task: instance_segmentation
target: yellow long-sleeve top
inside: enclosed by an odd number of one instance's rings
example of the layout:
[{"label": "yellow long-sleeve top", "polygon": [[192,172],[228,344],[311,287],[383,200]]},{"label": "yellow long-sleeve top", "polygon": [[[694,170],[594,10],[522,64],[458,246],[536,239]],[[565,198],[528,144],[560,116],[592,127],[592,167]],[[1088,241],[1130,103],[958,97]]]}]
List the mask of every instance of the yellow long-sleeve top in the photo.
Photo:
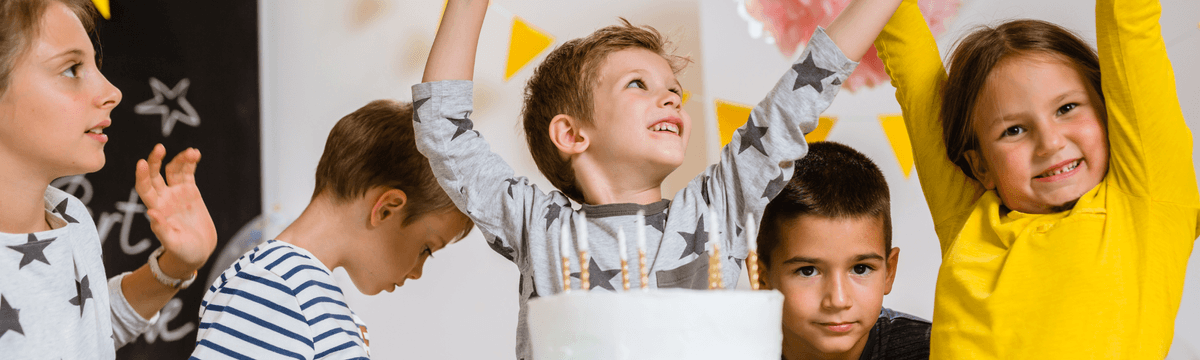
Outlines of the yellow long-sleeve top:
[{"label": "yellow long-sleeve top", "polygon": [[1165,358],[1173,337],[1174,320],[1180,303],[1187,260],[1199,232],[1200,203],[1192,160],[1192,136],[1183,118],[1158,20],[1162,9],[1156,0],[1102,0],[1095,5],[1103,92],[1106,102],[1110,160],[1106,176],[1067,212],[1047,214],[1002,213],[1000,197],[966,175],[947,158],[939,121],[939,89],[946,77],[936,44],[914,0],[905,0],[875,44],[893,81],[910,136],[918,173],[941,245],[942,263],[937,280],[930,357],[937,359]]}]

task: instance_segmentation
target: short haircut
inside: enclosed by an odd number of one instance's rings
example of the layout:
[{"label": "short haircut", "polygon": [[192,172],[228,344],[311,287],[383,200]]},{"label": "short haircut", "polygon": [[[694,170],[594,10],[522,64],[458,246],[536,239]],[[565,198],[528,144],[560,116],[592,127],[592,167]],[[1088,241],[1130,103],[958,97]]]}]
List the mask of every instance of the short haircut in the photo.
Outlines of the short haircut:
[{"label": "short haircut", "polygon": [[372,188],[382,186],[402,190],[406,196],[404,224],[409,224],[422,215],[448,210],[455,205],[439,185],[434,175],[429,162],[416,148],[413,124],[413,108],[411,104],[388,100],[375,100],[340,119],[330,132],[315,174],[316,182],[313,198],[326,192],[339,202],[351,201],[363,196]]},{"label": "short haircut", "polygon": [[881,171],[867,156],[845,145],[834,142],[815,142],[810,144],[807,155],[795,162],[795,169],[793,177],[780,193],[765,208],[757,241],[760,259],[769,266],[772,252],[784,239],[788,223],[803,215],[840,219],[851,218],[876,218],[881,221],[884,235],[884,257],[891,249],[892,228],[891,224],[889,188]]},{"label": "short haircut", "polygon": [[46,9],[52,2],[59,2],[67,6],[80,20],[86,32],[90,33],[94,30],[95,20],[97,13],[90,0],[2,0],[0,4],[0,57],[0,95],[5,94],[12,73],[18,60],[27,52],[41,31],[41,21]]},{"label": "short haircut", "polygon": [[678,74],[690,60],[670,53],[669,42],[656,30],[649,26],[636,27],[621,17],[621,24],[602,28],[585,37],[571,40],[551,51],[542,63],[537,66],[526,86],[522,113],[524,131],[533,158],[541,173],[557,188],[570,198],[584,204],[584,196],[578,185],[569,160],[565,159],[552,141],[549,134],[549,124],[556,115],[565,114],[593,126],[594,101],[592,94],[598,80],[598,72],[608,55],[621,50],[632,48],[641,48],[654,52],[667,60],[673,72]]},{"label": "short haircut", "polygon": [[1003,60],[1022,55],[1049,55],[1063,61],[1075,69],[1100,98],[1102,112],[1104,99],[1101,86],[1099,61],[1095,50],[1074,33],[1055,24],[1038,20],[1017,20],[1007,22],[995,27],[981,27],[962,39],[950,57],[949,74],[942,87],[940,119],[947,156],[954,163],[968,176],[975,180],[975,175],[965,153],[970,150],[979,151],[980,144],[974,130],[974,112],[989,75]]}]

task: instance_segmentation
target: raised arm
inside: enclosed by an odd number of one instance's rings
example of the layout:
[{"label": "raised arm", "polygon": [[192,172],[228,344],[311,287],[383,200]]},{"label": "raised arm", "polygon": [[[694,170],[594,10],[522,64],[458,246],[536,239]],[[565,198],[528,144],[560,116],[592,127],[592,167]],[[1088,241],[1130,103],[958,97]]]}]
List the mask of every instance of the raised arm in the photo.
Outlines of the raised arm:
[{"label": "raised arm", "polygon": [[473,70],[479,36],[489,2],[488,0],[449,0],[446,4],[444,13],[433,43],[423,76],[422,82],[431,82],[445,80],[473,80]]},{"label": "raised arm", "polygon": [[1196,204],[1198,200],[1193,164],[1192,136],[1184,120],[1178,99],[1172,67],[1166,51],[1159,22],[1161,7],[1158,0],[1101,0],[1096,3],[1096,20],[1103,93],[1106,104],[1110,150],[1109,173],[1118,180],[1117,185],[1135,195],[1183,204]]},{"label": "raised arm", "polygon": [[477,45],[488,2],[484,0],[450,0],[447,5],[426,65],[423,82],[412,87],[414,114],[413,122],[417,149],[428,159],[439,184],[460,210],[473,220],[491,247],[503,256],[514,262],[527,261],[528,240],[539,241],[544,237],[529,235],[534,232],[547,230],[565,209],[570,210],[567,198],[556,191],[548,195],[530,183],[527,178],[515,175],[513,169],[497,154],[493,152],[481,134],[473,128],[472,77]]},{"label": "raised arm", "polygon": [[939,94],[941,85],[947,76],[935,41],[918,7],[916,0],[904,0],[874,43],[896,90],[896,98],[901,106],[914,155],[918,176],[944,252],[961,226],[961,219],[983,192],[982,186],[968,177],[947,158],[939,120],[941,100]]},{"label": "raised arm", "polygon": [[816,29],[798,60],[783,75],[777,84],[753,110],[746,124],[734,132],[731,142],[722,149],[720,161],[691,182],[686,191],[699,214],[705,213],[708,205],[714,206],[722,222],[721,231],[729,255],[742,258],[746,253],[745,242],[739,240],[742,222],[748,212],[759,220],[765,207],[783,188],[794,174],[793,162],[806,154],[807,146],[804,135],[816,128],[820,114],[826,110],[839,92],[840,84],[857,68],[857,61],[869,50],[871,43],[901,0],[856,0],[843,11],[828,30]]},{"label": "raised arm", "polygon": [[859,62],[869,49],[899,5],[902,0],[857,0],[851,2],[837,17],[830,25],[826,31],[828,36],[851,61]]}]

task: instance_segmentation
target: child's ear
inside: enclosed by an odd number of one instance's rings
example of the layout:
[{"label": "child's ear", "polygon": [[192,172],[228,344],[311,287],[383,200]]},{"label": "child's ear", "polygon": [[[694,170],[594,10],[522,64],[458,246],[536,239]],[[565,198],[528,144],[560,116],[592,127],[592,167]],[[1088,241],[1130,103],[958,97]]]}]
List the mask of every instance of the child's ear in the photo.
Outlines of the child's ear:
[{"label": "child's ear", "polygon": [[892,247],[886,260],[887,264],[887,272],[886,285],[884,293],[886,295],[890,293],[896,276],[900,248],[896,247]]},{"label": "child's ear", "polygon": [[404,206],[407,204],[407,196],[402,190],[390,188],[377,197],[370,215],[370,223],[373,228],[381,225],[386,220],[399,218]]},{"label": "child's ear", "polygon": [[549,134],[552,141],[559,151],[569,156],[579,154],[586,150],[589,144],[589,139],[582,129],[582,123],[577,119],[571,116],[564,114],[559,114],[552,119],[549,126]]},{"label": "child's ear", "polygon": [[768,270],[765,263],[760,259],[758,261],[758,269],[759,277],[758,275],[759,284],[759,288],[763,290],[773,290],[773,289],[768,280]]},{"label": "child's ear", "polygon": [[971,167],[974,176],[986,189],[990,190],[995,189],[995,184],[994,175],[980,151],[976,150],[967,150],[964,155]]}]

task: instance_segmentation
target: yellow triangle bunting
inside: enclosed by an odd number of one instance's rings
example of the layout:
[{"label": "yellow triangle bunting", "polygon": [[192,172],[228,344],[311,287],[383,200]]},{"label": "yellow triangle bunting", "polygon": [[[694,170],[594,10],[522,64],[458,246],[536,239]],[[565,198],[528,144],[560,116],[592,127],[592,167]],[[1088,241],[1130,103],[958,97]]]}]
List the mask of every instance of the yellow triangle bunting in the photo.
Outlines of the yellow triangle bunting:
[{"label": "yellow triangle bunting", "polygon": [[519,17],[514,16],[510,40],[509,52],[506,65],[505,76],[505,82],[509,79],[553,43],[553,37],[543,31],[535,28],[527,22]]},{"label": "yellow triangle bunting", "polygon": [[909,136],[907,132],[903,117],[900,115],[879,115],[882,128],[889,141],[901,169],[906,179],[909,178],[914,164],[914,157]]},{"label": "yellow triangle bunting", "polygon": [[92,2],[100,14],[104,19],[111,19],[111,15],[110,0],[92,0]]},{"label": "yellow triangle bunting", "polygon": [[837,118],[833,116],[820,116],[817,128],[805,135],[805,140],[809,143],[825,141],[831,130],[837,121]]},{"label": "yellow triangle bunting", "polygon": [[729,143],[735,130],[744,125],[749,118],[753,106],[718,99],[715,102],[715,108],[718,124],[718,128],[722,147]]}]

